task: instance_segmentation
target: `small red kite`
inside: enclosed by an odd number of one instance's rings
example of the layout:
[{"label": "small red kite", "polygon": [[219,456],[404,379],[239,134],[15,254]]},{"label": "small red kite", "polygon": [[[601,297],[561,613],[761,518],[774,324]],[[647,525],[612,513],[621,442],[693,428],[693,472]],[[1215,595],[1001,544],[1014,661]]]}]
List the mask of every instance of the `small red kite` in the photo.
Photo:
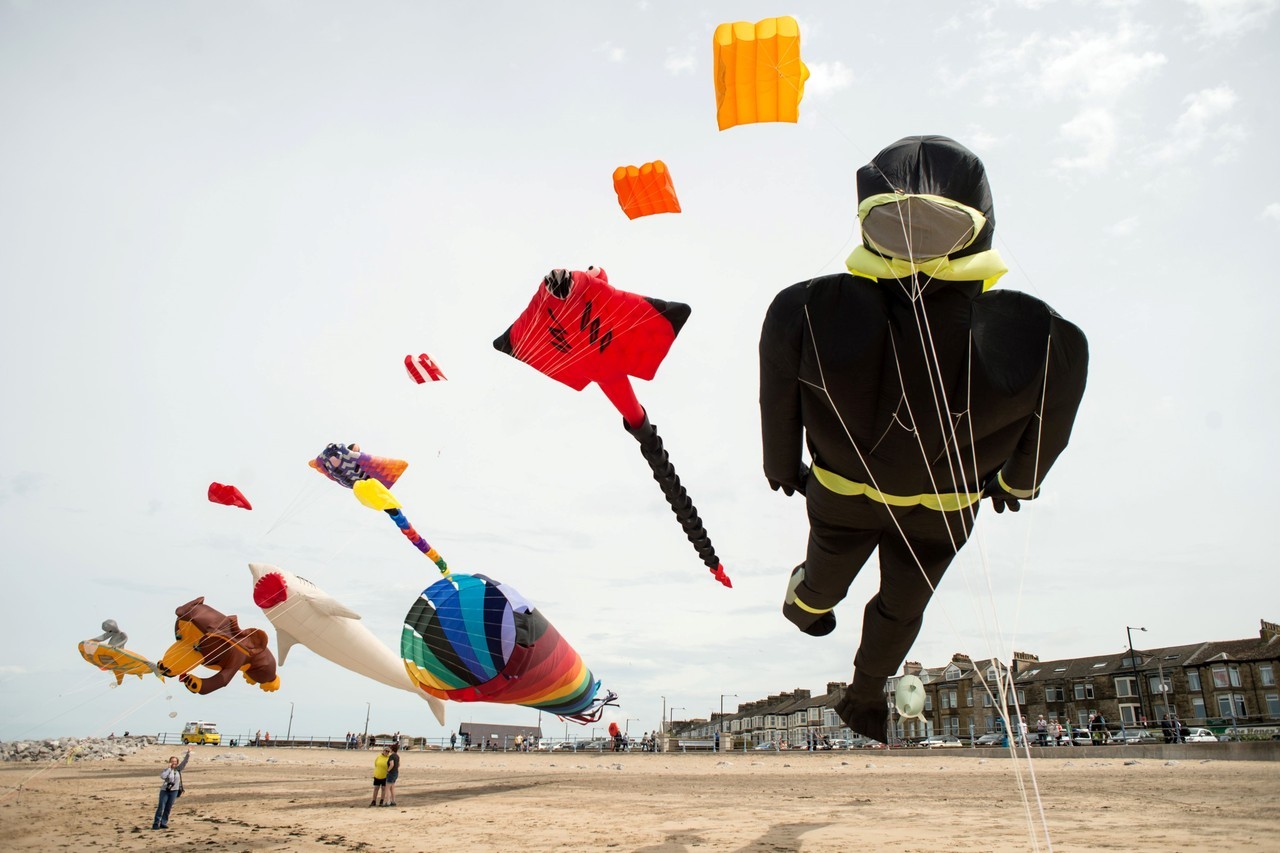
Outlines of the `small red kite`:
[{"label": "small red kite", "polygon": [[251,510],[252,506],[239,489],[234,486],[215,482],[210,484],[208,491],[208,500],[215,503],[242,508],[246,510]]},{"label": "small red kite", "polygon": [[415,358],[412,354],[406,356],[404,362],[406,370],[412,379],[418,384],[423,384],[428,381],[441,381],[447,378],[439,367],[428,354],[422,353]]}]

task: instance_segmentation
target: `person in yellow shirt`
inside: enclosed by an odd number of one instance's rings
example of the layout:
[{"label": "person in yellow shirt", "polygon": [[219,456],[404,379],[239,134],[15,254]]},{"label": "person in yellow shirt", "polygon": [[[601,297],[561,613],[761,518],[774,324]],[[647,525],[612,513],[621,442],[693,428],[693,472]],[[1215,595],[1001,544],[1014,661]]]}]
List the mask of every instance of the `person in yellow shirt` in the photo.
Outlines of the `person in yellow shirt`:
[{"label": "person in yellow shirt", "polygon": [[390,758],[390,747],[383,747],[374,762],[373,788],[374,792],[370,806],[386,805],[386,789]]}]

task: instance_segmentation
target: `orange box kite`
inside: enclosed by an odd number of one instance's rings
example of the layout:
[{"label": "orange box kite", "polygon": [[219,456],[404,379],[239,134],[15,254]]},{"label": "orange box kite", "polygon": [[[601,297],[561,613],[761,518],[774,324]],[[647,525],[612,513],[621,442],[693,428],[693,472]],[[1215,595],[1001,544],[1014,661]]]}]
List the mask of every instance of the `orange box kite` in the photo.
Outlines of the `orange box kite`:
[{"label": "orange box kite", "polygon": [[716,28],[713,38],[714,55],[713,66],[719,129],[723,130],[741,124],[761,122],[798,122],[798,107],[809,71],[800,58],[800,33],[797,21],[789,16],[764,19],[754,24],[747,22],[724,23]]},{"label": "orange box kite", "polygon": [[621,208],[630,219],[660,213],[680,213],[681,209],[668,169],[663,161],[658,160],[639,166],[620,166],[613,173],[614,186]]}]

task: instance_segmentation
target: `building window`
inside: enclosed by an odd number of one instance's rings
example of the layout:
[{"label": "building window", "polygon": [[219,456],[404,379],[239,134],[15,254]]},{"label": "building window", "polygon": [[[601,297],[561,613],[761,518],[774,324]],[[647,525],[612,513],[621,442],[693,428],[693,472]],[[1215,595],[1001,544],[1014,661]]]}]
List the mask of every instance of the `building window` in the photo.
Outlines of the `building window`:
[{"label": "building window", "polygon": [[[1223,717],[1240,717],[1247,716],[1243,694],[1228,694],[1218,694],[1216,697],[1218,703],[1219,715]],[[1233,712],[1233,701],[1234,703],[1234,715]]]},{"label": "building window", "polygon": [[1275,686],[1276,684],[1273,665],[1269,663],[1260,664],[1258,669],[1261,686]]},{"label": "building window", "polygon": [[1267,694],[1265,698],[1267,709],[1268,716],[1275,717],[1280,716],[1280,694]]},{"label": "building window", "polygon": [[1136,725],[1140,711],[1140,706],[1136,704],[1120,704],[1119,707],[1122,725]]},{"label": "building window", "polygon": [[1206,718],[1206,708],[1204,699],[1198,695],[1192,698],[1192,704],[1193,718],[1203,720]]},{"label": "building window", "polygon": [[1047,703],[1052,702],[1061,702],[1065,701],[1065,692],[1063,687],[1059,686],[1045,687],[1045,700]]},{"label": "building window", "polygon": [[1123,676],[1115,678],[1116,690],[1116,694],[1118,698],[1137,697],[1137,679],[1132,676]]},{"label": "building window", "polygon": [[1148,690],[1151,696],[1153,697],[1172,692],[1172,686],[1170,676],[1162,676],[1158,674],[1148,676]]},{"label": "building window", "polygon": [[1187,670],[1188,690],[1194,692],[1200,692],[1202,689],[1201,685],[1200,674],[1198,670]]},{"label": "building window", "polygon": [[1094,699],[1094,689],[1092,683],[1076,683],[1074,686],[1074,696],[1076,700]]},{"label": "building window", "polygon": [[926,692],[925,696],[924,707],[925,711],[933,711],[932,694]]},{"label": "building window", "polygon": [[1213,679],[1215,688],[1238,687],[1241,685],[1238,665],[1233,664],[1229,665],[1217,665],[1212,668]]},{"label": "building window", "polygon": [[961,673],[958,667],[953,665],[948,667],[945,671],[945,681],[955,681],[961,679]]}]

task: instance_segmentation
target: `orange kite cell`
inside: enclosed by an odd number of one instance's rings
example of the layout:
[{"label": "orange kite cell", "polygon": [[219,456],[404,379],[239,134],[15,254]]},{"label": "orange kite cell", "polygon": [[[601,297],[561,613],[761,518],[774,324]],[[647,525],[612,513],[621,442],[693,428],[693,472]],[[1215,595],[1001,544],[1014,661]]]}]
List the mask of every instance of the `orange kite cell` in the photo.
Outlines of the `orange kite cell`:
[{"label": "orange kite cell", "polygon": [[790,16],[763,19],[757,23],[743,22],[726,23],[718,26],[713,37],[714,56],[713,66],[719,129],[723,130],[737,125],[760,122],[798,122],[798,107],[809,71],[800,58],[800,33],[796,20]]},{"label": "orange kite cell", "polygon": [[658,160],[641,166],[620,166],[613,173],[614,186],[621,208],[630,219],[660,213],[680,213],[681,209],[668,169],[663,161]]}]

